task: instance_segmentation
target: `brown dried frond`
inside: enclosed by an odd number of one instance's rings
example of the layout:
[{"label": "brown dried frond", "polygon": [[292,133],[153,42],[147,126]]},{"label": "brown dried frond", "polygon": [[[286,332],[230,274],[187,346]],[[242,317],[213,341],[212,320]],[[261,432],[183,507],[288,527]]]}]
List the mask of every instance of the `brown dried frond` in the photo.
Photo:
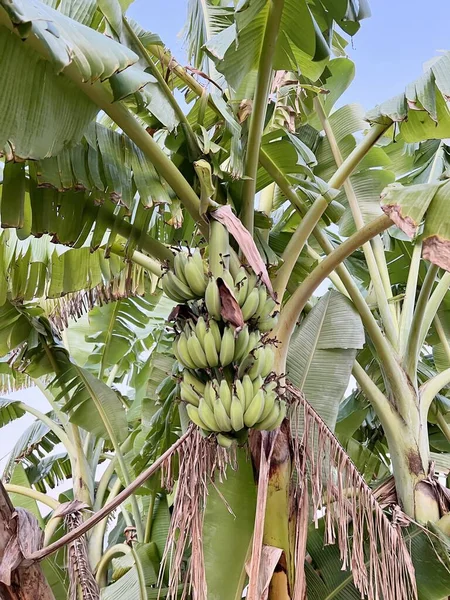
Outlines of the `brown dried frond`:
[{"label": "brown dried frond", "polygon": [[355,585],[363,597],[367,597],[371,600],[412,600],[418,598],[413,565],[402,536],[398,520],[391,522],[383,511],[375,496],[342,447],[318,414],[314,411],[300,392],[288,383],[287,394],[291,402],[291,418],[293,457],[297,477],[294,492],[294,500],[299,509],[296,546],[296,564],[297,576],[295,600],[303,600],[303,568],[306,550],[305,525],[304,521],[307,504],[305,496],[309,495],[312,513],[315,523],[323,514],[325,523],[325,544],[338,544],[343,570],[351,569]]},{"label": "brown dried frond", "polygon": [[[85,534],[68,544],[68,568],[70,585],[69,588],[68,600],[77,600],[78,596],[78,586],[80,587],[83,600],[99,600],[100,596],[100,590],[91,569],[88,558],[88,552]],[[64,521],[68,531],[72,531],[82,524],[83,519],[81,510],[75,510],[65,515]]]},{"label": "brown dried frond", "polygon": [[[179,583],[183,582],[184,586],[181,598],[185,599],[191,593],[193,600],[207,600],[202,538],[204,508],[208,491],[208,485],[217,475],[221,480],[225,475],[228,464],[236,468],[234,450],[226,450],[218,446],[215,440],[204,438],[196,428],[183,445],[178,448],[179,470],[176,495],[165,549],[161,563],[160,584],[167,564],[170,564],[167,600],[177,600]],[[173,484],[171,466],[172,462],[168,461],[163,471],[163,485],[169,490]],[[186,574],[183,572],[185,551],[190,545],[191,554]]]}]

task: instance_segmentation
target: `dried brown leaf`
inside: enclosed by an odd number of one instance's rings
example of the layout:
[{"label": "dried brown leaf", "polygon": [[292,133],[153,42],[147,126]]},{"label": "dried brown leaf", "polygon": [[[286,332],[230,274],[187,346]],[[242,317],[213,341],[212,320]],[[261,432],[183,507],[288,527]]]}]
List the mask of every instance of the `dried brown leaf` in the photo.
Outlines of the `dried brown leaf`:
[{"label": "dried brown leaf", "polygon": [[[276,567],[283,553],[282,549],[273,546],[263,545],[261,555],[258,585],[259,595],[262,600],[266,600],[268,596],[270,582]],[[250,563],[247,563],[246,568],[248,575],[250,570]]]},{"label": "dried brown leaf", "polygon": [[219,290],[221,305],[221,315],[225,321],[227,321],[240,330],[244,325],[244,321],[242,311],[233,292],[227,284],[222,278],[217,278],[217,285]]},{"label": "dried brown leaf", "polygon": [[72,513],[80,511],[89,507],[85,502],[77,500],[72,501],[60,504],[55,510],[52,515],[54,517],[61,517],[66,516]]},{"label": "dried brown leaf", "polygon": [[237,242],[241,251],[242,251],[248,262],[256,274],[260,276],[262,282],[266,285],[271,296],[274,297],[274,293],[265,263],[263,261],[252,236],[237,217],[234,215],[230,206],[226,205],[221,207],[210,213],[211,217],[215,219],[224,225]]},{"label": "dried brown leaf", "polygon": [[[297,475],[293,495],[302,498],[309,486],[313,519],[317,523],[322,514],[325,520],[325,535],[324,544],[338,544],[343,570],[350,569],[356,587],[362,596],[375,600],[417,600],[417,590],[413,565],[401,533],[400,525],[402,521],[396,518],[397,512],[393,510],[394,518],[391,523],[369,487],[331,431],[298,390],[288,383],[286,390],[291,404],[291,419],[293,458]],[[295,557],[297,576],[302,574],[304,562],[303,539],[298,538],[305,536],[305,526],[297,528],[296,545],[300,553]],[[299,508],[298,519],[304,515],[302,503],[296,503]]]},{"label": "dried brown leaf", "polygon": [[447,271],[450,271],[450,240],[441,237],[437,235],[433,235],[423,240],[423,248],[422,252],[423,258]]}]

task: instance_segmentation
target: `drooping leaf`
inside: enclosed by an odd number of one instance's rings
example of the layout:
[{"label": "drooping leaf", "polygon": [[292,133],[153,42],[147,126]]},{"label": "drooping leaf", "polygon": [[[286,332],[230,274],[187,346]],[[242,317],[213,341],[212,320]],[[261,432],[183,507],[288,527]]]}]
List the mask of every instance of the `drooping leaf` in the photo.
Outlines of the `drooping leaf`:
[{"label": "drooping leaf", "polygon": [[[203,525],[203,537],[206,577],[209,600],[234,600],[241,597],[246,577],[244,566],[252,537],[256,504],[256,490],[251,463],[247,458],[244,450],[238,450],[238,468],[235,472],[228,468],[226,479],[222,483],[216,482],[214,486],[210,486]],[[218,564],[222,565],[221,569],[216,568]]]},{"label": "drooping leaf", "polygon": [[446,53],[428,65],[425,71],[418,79],[407,86],[405,92],[377,106],[365,116],[371,123],[388,122],[392,121],[398,123],[403,139],[407,142],[418,142],[428,139],[440,139],[450,137],[450,112],[447,105],[447,99],[450,93],[450,79],[449,75],[450,53]]},{"label": "drooping leaf", "polygon": [[[78,23],[39,1],[25,0],[18,2],[4,0],[1,4],[4,9],[0,14],[0,86],[3,91],[0,101],[0,147],[10,156],[38,159],[57,154],[66,146],[78,142],[90,122],[94,119],[99,109],[63,73],[71,63],[83,81],[105,80],[117,71],[122,70],[137,60],[137,56],[127,48],[91,29]],[[14,118],[10,108],[21,113],[21,119]]]}]

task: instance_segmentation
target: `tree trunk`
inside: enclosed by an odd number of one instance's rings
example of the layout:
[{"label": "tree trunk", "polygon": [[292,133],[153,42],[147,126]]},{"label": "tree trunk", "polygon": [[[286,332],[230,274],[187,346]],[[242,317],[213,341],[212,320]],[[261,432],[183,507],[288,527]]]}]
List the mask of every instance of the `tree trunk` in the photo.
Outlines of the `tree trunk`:
[{"label": "tree trunk", "polygon": [[[0,582],[0,600],[55,600],[51,589],[47,582],[39,565],[35,564],[27,567],[19,567],[13,571],[11,578],[11,586]],[[2,561],[6,547],[11,538],[16,535],[17,520],[13,518],[14,508],[0,480],[0,565]]]}]

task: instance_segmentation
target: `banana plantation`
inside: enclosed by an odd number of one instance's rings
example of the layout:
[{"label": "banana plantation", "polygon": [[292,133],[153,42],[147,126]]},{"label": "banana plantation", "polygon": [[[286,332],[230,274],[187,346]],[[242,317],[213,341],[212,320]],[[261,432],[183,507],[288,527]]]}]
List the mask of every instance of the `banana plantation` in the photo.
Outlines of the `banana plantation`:
[{"label": "banana plantation", "polygon": [[[189,63],[183,67],[155,31],[147,31],[127,15],[131,0],[0,0],[0,413],[2,472],[0,484],[0,600],[447,600],[450,591],[450,395],[450,52],[428,61],[419,78],[369,111],[341,101],[356,72],[345,50],[371,13],[365,0],[188,0],[184,41]],[[29,416],[11,450],[3,445],[11,422]],[[46,401],[44,410],[36,409],[33,393]]]}]

